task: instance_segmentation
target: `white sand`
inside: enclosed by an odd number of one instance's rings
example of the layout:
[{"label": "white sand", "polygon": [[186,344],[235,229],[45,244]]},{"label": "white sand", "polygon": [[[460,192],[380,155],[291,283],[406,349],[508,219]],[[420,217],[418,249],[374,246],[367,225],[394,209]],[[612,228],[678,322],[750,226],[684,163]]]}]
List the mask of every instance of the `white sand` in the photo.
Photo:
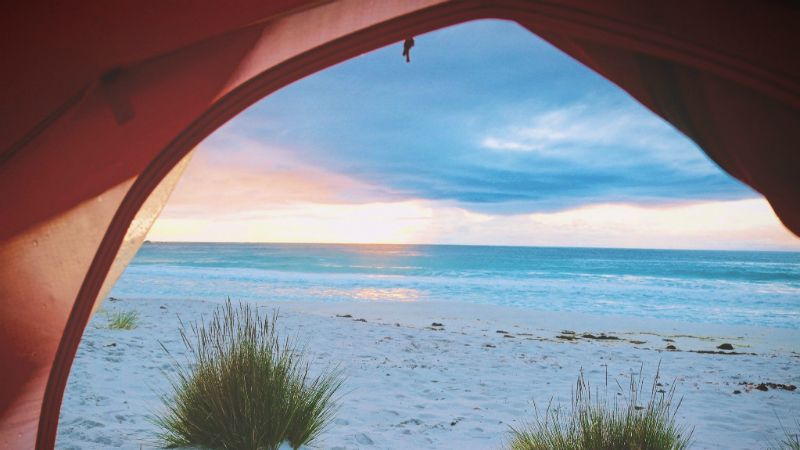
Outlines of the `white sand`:
[{"label": "white sand", "polygon": [[[638,372],[642,362],[650,376],[660,362],[665,386],[678,379],[678,393],[684,397],[678,420],[695,427],[693,448],[748,449],[767,448],[782,436],[778,418],[792,430],[800,416],[800,390],[746,390],[741,381],[800,384],[800,331],[687,324],[652,320],[532,311],[511,308],[443,303],[362,303],[324,304],[302,303],[280,304],[281,327],[307,341],[310,359],[319,367],[340,362],[348,375],[337,419],[314,447],[337,449],[372,448],[399,448],[482,449],[501,448],[510,428],[531,415],[534,400],[543,409],[551,398],[566,405],[581,367],[593,385],[603,389],[607,366],[611,392],[616,390],[615,378],[625,387],[630,371]],[[139,327],[133,331],[108,330],[101,311],[88,326],[73,366],[62,409],[57,445],[61,449],[153,448],[155,428],[148,420],[148,415],[160,409],[159,393],[167,389],[164,373],[173,369],[159,341],[175,355],[184,355],[176,314],[188,322],[209,314],[218,304],[200,301],[131,300],[107,301],[103,310],[137,310],[140,314]],[[580,340],[572,343],[554,339],[564,329],[597,334],[604,332],[621,337],[619,341]],[[751,355],[694,354],[684,350],[711,350],[724,341]],[[664,351],[665,338],[675,339],[679,352]],[[443,323],[443,330],[428,329],[432,322]],[[351,314],[354,318],[339,318],[336,314]],[[277,305],[261,303],[266,310]],[[506,330],[513,338],[495,331]],[[629,340],[647,341],[636,345]]]}]

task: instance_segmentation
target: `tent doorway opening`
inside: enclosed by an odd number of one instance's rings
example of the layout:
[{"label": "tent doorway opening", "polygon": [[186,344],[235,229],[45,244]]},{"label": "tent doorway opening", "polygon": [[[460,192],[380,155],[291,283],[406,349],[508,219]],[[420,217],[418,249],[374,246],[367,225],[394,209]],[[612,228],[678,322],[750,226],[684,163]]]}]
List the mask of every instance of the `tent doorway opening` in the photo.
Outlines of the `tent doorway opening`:
[{"label": "tent doorway opening", "polygon": [[[411,64],[405,62],[400,42],[303,79],[253,105],[200,144],[141,249],[110,293],[86,331],[63,403],[58,442],[119,442],[144,438],[147,409],[156,401],[154,373],[169,369],[167,354],[159,354],[158,340],[180,353],[175,316],[202,315],[226,297],[282,308],[289,332],[308,332],[313,361],[345,363],[358,389],[348,397],[327,441],[352,445],[381,445],[402,438],[420,447],[444,447],[453,443],[452,431],[463,427],[462,444],[502,438],[508,426],[530,416],[530,397],[566,396],[585,358],[622,352],[617,376],[639,361],[654,362],[661,352],[643,353],[633,337],[622,347],[589,338],[574,347],[565,332],[579,322],[583,335],[622,335],[591,320],[559,324],[569,316],[625,314],[675,320],[708,317],[691,280],[669,291],[685,308],[666,312],[653,298],[653,277],[680,278],[670,259],[699,257],[673,249],[779,248],[795,242],[762,199],[723,172],[688,139],[615,86],[513,22],[479,21],[416,36]],[[139,312],[139,329],[127,334],[106,328],[109,313]],[[531,383],[519,375],[536,367],[558,380],[518,396]],[[724,264],[730,257],[711,252],[691,264]],[[753,309],[717,315],[722,324],[757,311]],[[558,323],[557,329],[539,330],[542,314]],[[779,306],[788,318],[793,310],[790,291]],[[730,216],[751,219],[741,227],[730,227]],[[744,266],[756,256],[741,253],[733,258]],[[115,424],[86,428],[114,416]],[[792,268],[790,258],[776,264]]]}]

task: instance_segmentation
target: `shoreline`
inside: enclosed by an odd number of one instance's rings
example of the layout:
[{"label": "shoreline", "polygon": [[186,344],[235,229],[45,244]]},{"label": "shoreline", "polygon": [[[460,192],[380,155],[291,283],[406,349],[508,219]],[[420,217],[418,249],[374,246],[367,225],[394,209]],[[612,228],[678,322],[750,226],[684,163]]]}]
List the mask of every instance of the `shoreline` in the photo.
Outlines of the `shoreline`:
[{"label": "shoreline", "polygon": [[[665,386],[677,381],[677,396],[684,399],[678,414],[679,421],[695,427],[693,448],[765,448],[781,436],[777,415],[789,429],[800,416],[800,392],[770,388],[766,393],[753,388],[759,383],[800,384],[800,330],[687,323],[656,319],[523,310],[515,307],[426,301],[404,302],[250,302],[263,311],[279,310],[281,330],[307,344],[312,369],[339,363],[348,374],[339,414],[319,442],[321,448],[501,448],[509,428],[531,418],[534,404],[569,404],[571,389],[581,369],[593,387],[601,387],[606,373],[624,386],[630,373],[643,368],[646,386],[659,366]],[[220,302],[193,300],[125,299],[106,302],[89,324],[75,360],[62,407],[57,448],[152,448],[154,429],[145,416],[160,408],[158,392],[164,392],[171,361],[161,347],[162,343],[177,359],[184,357],[176,313],[187,323],[211,313]],[[104,310],[136,310],[140,313],[139,328],[129,331],[104,329]],[[735,354],[715,348],[724,343],[733,344]],[[678,350],[665,350],[671,344]]]}]

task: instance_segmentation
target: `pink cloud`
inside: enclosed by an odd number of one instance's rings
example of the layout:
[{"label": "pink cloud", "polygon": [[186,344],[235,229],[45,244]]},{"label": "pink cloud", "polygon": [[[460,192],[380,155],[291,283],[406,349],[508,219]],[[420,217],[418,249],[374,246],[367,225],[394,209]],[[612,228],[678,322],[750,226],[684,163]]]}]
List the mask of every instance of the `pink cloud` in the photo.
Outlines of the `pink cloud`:
[{"label": "pink cloud", "polygon": [[277,206],[302,203],[329,204],[361,203],[371,201],[378,201],[397,197],[384,188],[367,184],[351,177],[310,165],[300,160],[289,150],[269,147],[246,139],[224,136],[203,144],[197,149],[162,215],[168,218],[205,218],[246,214]]}]

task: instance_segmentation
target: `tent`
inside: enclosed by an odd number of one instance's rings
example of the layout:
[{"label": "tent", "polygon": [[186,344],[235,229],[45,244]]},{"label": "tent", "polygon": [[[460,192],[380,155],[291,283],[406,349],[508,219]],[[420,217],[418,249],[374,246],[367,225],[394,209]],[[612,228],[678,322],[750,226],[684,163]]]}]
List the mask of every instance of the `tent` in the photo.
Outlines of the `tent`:
[{"label": "tent", "polygon": [[723,0],[654,2],[631,0],[481,0],[260,0],[143,2],[139,1],[24,2],[11,0],[3,13],[0,142],[0,359],[4,364],[0,386],[0,448],[53,448],[61,400],[75,351],[90,315],[135,252],[168,195],[188,154],[201,140],[246,107],[291,82],[349,58],[411,36],[469,20],[492,18],[514,20],[613,82],[695,141],[718,165],[765,196],[787,228],[800,236],[800,54],[798,44],[799,4],[788,1],[732,2]]}]

